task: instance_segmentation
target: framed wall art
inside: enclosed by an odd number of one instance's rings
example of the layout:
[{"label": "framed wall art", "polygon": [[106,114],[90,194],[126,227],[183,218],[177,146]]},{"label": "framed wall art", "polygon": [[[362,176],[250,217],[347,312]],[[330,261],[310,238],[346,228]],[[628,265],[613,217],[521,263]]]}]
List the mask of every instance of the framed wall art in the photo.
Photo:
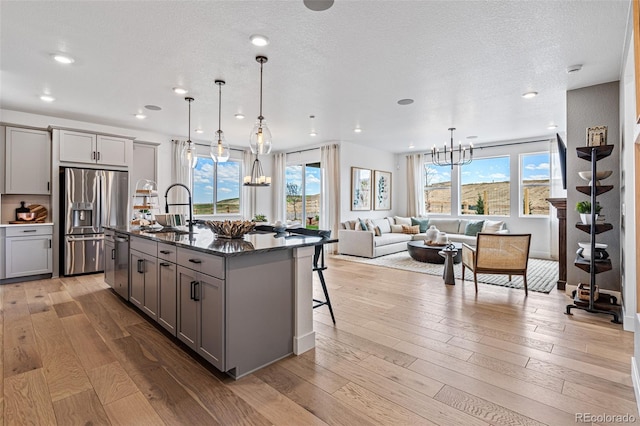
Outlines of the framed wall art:
[{"label": "framed wall art", "polygon": [[374,210],[391,210],[391,172],[375,170],[374,173],[374,195],[373,200],[374,206]]},{"label": "framed wall art", "polygon": [[356,167],[352,167],[351,170],[352,174],[351,181],[351,211],[362,211],[371,210],[371,198],[372,176],[372,171],[369,169],[364,169]]},{"label": "framed wall art", "polygon": [[592,146],[596,146],[607,145],[607,126],[596,126],[587,128],[587,146],[591,147]]}]

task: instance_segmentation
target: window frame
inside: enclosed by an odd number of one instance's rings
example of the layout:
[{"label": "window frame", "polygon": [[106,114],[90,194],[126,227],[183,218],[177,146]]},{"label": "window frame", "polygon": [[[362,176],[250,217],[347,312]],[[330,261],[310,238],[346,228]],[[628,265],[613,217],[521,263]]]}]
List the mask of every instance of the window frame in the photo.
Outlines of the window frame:
[{"label": "window frame", "polygon": [[551,209],[549,208],[546,214],[524,214],[524,207],[522,202],[524,198],[523,171],[524,171],[523,160],[525,156],[530,156],[544,154],[548,154],[548,163],[549,167],[548,172],[548,183],[547,183],[549,198],[551,195],[551,170],[552,154],[551,150],[543,150],[539,151],[522,153],[518,153],[518,193],[519,197],[518,208],[518,218],[548,218],[551,213]]},{"label": "window frame", "polygon": [[509,174],[507,184],[508,182],[508,188],[507,193],[509,196],[509,202],[507,212],[506,214],[498,214],[494,213],[472,214],[462,212],[463,196],[463,166],[458,166],[458,183],[457,188],[458,192],[457,215],[462,218],[483,217],[496,217],[507,218],[511,217],[512,207],[511,191],[512,183],[511,163],[513,154],[504,154],[500,155],[493,155],[481,157],[474,156],[472,163],[475,162],[500,158],[504,158],[507,159],[507,170]]},{"label": "window frame", "polygon": [[[441,216],[453,216],[453,196],[454,174],[459,172],[455,166],[453,170],[450,169],[450,166],[440,166],[432,162],[426,161],[425,160],[424,164],[421,182],[422,182],[422,188],[424,200],[424,212],[426,215]],[[450,208],[448,213],[432,212],[427,211],[426,206],[427,177],[427,168],[431,166],[436,167],[445,167],[451,170],[450,175],[450,192],[449,196],[450,202]]]},{"label": "window frame", "polygon": [[[199,161],[201,159],[205,159],[213,163],[212,198],[211,200],[213,213],[196,214],[194,210],[194,218],[230,216],[242,216],[243,200],[243,193],[242,189],[243,183],[243,160],[235,157],[230,157],[226,162],[233,162],[238,164],[239,173],[238,174],[238,212],[228,213],[221,213],[217,212],[218,179],[218,162],[212,160],[212,158],[207,154],[197,154]],[[195,206],[195,199],[196,195],[195,190],[195,183],[194,176],[195,168],[190,168],[190,178],[192,201],[192,205]]]}]

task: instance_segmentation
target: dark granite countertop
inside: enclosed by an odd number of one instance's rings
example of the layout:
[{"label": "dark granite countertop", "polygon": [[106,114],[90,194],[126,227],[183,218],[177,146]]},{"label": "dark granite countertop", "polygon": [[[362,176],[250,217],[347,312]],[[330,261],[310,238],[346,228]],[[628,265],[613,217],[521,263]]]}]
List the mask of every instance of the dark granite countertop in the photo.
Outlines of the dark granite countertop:
[{"label": "dark granite countertop", "polygon": [[317,236],[301,235],[288,232],[281,234],[263,231],[255,231],[246,235],[241,239],[230,239],[220,238],[207,227],[195,225],[193,234],[189,236],[187,227],[179,227],[179,231],[187,233],[163,232],[150,232],[146,230],[142,230],[129,226],[106,226],[105,229],[168,244],[199,251],[215,255],[227,257],[253,254],[276,250],[287,250],[300,247],[311,246],[337,242],[337,239],[323,238]]}]

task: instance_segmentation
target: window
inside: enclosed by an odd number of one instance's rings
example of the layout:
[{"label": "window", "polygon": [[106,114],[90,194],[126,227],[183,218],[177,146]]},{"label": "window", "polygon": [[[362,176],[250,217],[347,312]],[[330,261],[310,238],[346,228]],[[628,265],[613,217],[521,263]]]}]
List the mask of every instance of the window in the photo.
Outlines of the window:
[{"label": "window", "polygon": [[439,166],[431,164],[426,164],[424,171],[424,190],[425,212],[437,214],[451,214],[451,168],[448,166]]},{"label": "window", "polygon": [[475,159],[469,164],[461,166],[461,215],[501,215],[508,216],[510,212],[510,181],[509,156],[501,157]]},{"label": "window", "polygon": [[320,163],[311,163],[303,165],[291,165],[286,167],[286,187],[285,192],[286,196],[287,216],[287,220],[302,222],[307,229],[318,229],[320,210],[320,178],[321,174]]},{"label": "window", "polygon": [[240,214],[240,197],[241,163],[231,159],[222,163],[215,163],[210,157],[200,156],[197,165],[193,170],[193,181],[192,190],[194,215],[231,214]]},{"label": "window", "polygon": [[534,215],[549,216],[549,204],[546,200],[550,195],[550,155],[548,151],[543,153],[525,154],[520,155],[521,162],[520,167],[520,190],[522,202],[520,209],[521,215]]}]

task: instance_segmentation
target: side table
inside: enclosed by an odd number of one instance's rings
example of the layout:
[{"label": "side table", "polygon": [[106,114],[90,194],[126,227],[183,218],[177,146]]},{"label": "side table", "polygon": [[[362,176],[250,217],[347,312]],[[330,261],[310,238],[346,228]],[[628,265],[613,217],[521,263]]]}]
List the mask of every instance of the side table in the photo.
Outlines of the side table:
[{"label": "side table", "polygon": [[442,250],[437,253],[444,258],[444,269],[443,274],[444,284],[455,285],[455,279],[453,266],[454,264],[454,257],[457,255],[458,251],[452,244],[445,246]]}]

